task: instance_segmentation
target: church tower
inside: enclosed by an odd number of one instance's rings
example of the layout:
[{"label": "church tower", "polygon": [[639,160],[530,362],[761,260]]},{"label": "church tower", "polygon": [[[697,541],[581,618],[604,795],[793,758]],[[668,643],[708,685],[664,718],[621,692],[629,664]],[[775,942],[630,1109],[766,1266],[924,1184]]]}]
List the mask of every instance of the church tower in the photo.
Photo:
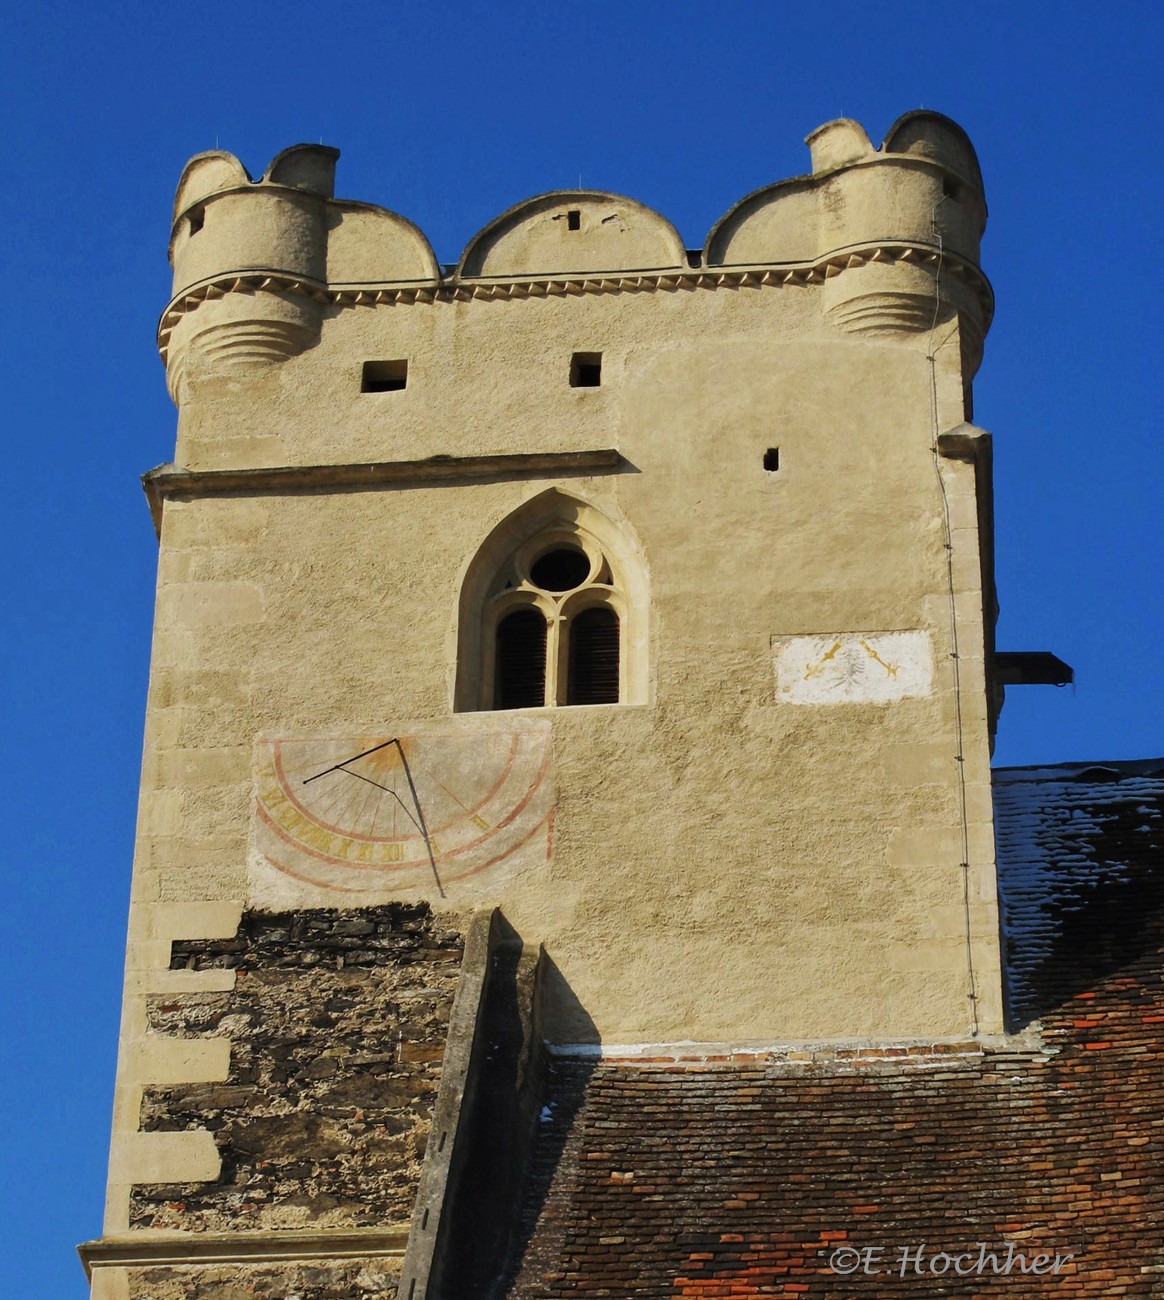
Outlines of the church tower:
[{"label": "church tower", "polygon": [[[903,116],[876,149],[855,121],[832,121],[809,136],[812,172],[756,191],[732,207],[693,252],[666,219],[634,200],[598,191],[551,192],[515,205],[471,239],[456,267],[439,265],[422,231],[394,211],[333,197],[335,149],[288,148],[256,182],[230,153],[199,154],[180,177],[170,243],[175,285],[159,337],[178,420],[175,459],[144,476],[161,550],[105,1235],[81,1249],[96,1300],[381,1297],[485,1296],[499,1269],[549,1056],[722,1059],[805,1044],[952,1045],[999,1036],[1003,1022],[989,753],[996,707],[989,436],[971,424],[970,393],[993,303],[977,259],[987,213],[976,155],[961,128],[936,113]],[[469,1223],[489,1224],[491,1247],[464,1258]]]}]

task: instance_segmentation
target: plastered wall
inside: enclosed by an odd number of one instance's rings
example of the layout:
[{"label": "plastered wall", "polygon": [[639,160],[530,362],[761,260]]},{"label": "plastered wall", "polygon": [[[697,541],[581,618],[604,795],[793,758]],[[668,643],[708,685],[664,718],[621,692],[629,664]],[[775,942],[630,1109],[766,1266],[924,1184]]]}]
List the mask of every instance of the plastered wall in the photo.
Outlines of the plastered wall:
[{"label": "plastered wall", "polygon": [[[616,445],[626,471],[600,477],[166,504],[143,823],[166,822],[144,841],[139,887],[162,900],[246,898],[255,737],[345,737],[385,736],[450,717],[456,672],[460,576],[491,528],[551,485],[600,509],[640,547],[650,579],[648,703],[548,711],[556,795],[552,855],[451,887],[446,906],[501,903],[519,932],[542,939],[604,1040],[965,1032],[968,1021],[958,796],[941,471],[959,524],[957,582],[969,620],[963,627],[972,830],[984,878],[972,910],[987,963],[993,931],[984,715],[981,616],[970,466],[934,461],[924,347],[827,337],[807,291],[571,302],[419,307],[362,320],[355,313],[335,322],[335,356],[323,345],[261,380],[271,400],[252,394],[241,419],[223,419],[229,391],[184,411],[183,463],[221,464],[238,433],[270,442],[276,461],[404,459],[443,452],[560,450]],[[919,631],[930,658],[926,693],[888,703],[778,701],[773,643],[791,636]],[[361,394],[350,356],[406,354],[416,383],[401,393]],[[569,389],[568,356],[576,338],[603,345],[603,387]],[[961,379],[942,374],[945,425],[960,421]],[[467,730],[527,724],[529,713],[465,717]],[[400,887],[389,874],[367,901],[388,901]],[[780,470],[764,471],[763,454],[778,445]],[[413,880],[408,895],[433,893]]]}]

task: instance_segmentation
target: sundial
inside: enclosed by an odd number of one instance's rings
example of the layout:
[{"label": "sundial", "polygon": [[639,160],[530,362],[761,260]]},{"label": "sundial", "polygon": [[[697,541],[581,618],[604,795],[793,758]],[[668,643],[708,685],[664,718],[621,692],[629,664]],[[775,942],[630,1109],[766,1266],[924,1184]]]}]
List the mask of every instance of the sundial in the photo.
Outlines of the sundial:
[{"label": "sundial", "polygon": [[288,901],[308,891],[388,897],[395,891],[455,896],[469,883],[547,860],[552,843],[553,791],[549,724],[535,719],[530,725],[500,729],[448,724],[413,725],[360,735],[264,738],[256,746],[254,815],[250,864],[252,891],[263,901]]}]

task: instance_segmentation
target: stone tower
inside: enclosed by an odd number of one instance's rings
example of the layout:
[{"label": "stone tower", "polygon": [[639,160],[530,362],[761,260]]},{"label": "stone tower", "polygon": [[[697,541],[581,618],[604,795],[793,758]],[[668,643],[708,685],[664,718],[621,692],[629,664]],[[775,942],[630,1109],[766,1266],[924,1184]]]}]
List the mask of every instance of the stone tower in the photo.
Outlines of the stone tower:
[{"label": "stone tower", "polygon": [[[954,1043],[1001,1034],[1002,1008],[989,753],[996,704],[989,437],[967,421],[993,295],[977,264],[986,208],[976,155],[960,127],[924,111],[899,119],[878,149],[854,121],[833,121],[810,135],[812,173],[763,188],[734,205],[693,252],[664,218],[633,200],[597,191],[553,192],[516,205],[472,238],[456,267],[442,267],[416,226],[384,208],[333,198],[334,149],[289,148],[257,182],[226,152],[196,156],[179,181],[171,243],[175,290],[159,338],[179,418],[175,459],[144,478],[162,547],[105,1235],[82,1249],[99,1300],[367,1295],[486,1295],[489,1257],[472,1269],[448,1247],[456,1225],[494,1213],[502,1246],[546,1052],[649,1057],[677,1044],[709,1058],[802,1043]],[[465,1198],[468,1169],[494,1178],[485,1207]]]}]

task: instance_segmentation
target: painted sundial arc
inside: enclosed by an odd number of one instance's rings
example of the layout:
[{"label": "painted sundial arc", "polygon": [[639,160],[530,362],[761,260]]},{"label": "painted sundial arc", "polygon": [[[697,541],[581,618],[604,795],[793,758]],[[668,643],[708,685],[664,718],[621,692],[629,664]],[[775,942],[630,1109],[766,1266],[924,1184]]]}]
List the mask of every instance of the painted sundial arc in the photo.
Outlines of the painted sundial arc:
[{"label": "painted sundial arc", "polygon": [[554,804],[549,726],[480,730],[435,726],[396,735],[262,739],[256,747],[255,800],[250,875],[256,897],[285,896],[287,881],[301,881],[323,892],[384,895],[388,891],[438,889],[494,870],[506,873],[548,858]]},{"label": "painted sundial arc", "polygon": [[[351,755],[338,755],[330,771],[305,772],[319,753],[317,741],[274,741],[274,760],[279,784],[289,802],[318,825],[355,839],[381,843],[412,840],[419,832],[412,794],[407,781],[400,752],[393,743],[373,739],[357,760],[350,763]],[[459,812],[447,823],[435,823],[429,808],[423,808],[430,838],[435,839],[457,821],[476,816],[498,794],[512,770],[519,744],[517,735],[510,735],[507,761],[495,784],[472,808],[467,808],[430,773],[424,773],[427,779],[458,804]],[[415,775],[421,770],[413,739],[398,742]],[[377,824],[386,805],[391,814],[393,834],[378,833]],[[348,814],[330,822],[323,816],[327,808],[346,809]],[[363,778],[374,778],[380,786],[389,785],[390,794]],[[365,834],[354,828],[361,825],[370,827]]]}]

